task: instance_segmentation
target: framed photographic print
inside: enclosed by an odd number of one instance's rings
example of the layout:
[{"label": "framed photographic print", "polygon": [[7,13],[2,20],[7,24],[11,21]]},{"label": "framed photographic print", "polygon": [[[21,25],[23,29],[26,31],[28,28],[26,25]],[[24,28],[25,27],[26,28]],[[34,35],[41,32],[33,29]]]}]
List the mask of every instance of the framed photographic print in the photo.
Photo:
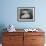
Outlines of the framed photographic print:
[{"label": "framed photographic print", "polygon": [[34,22],[35,20],[35,7],[18,7],[17,10],[17,20],[23,22]]}]

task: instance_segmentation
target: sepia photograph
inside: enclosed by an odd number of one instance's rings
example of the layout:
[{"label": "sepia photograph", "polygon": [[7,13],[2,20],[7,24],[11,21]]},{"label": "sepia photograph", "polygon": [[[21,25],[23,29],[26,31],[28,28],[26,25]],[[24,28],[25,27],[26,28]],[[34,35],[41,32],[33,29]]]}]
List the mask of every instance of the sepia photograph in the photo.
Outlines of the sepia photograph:
[{"label": "sepia photograph", "polygon": [[18,21],[22,21],[27,22],[25,21],[29,22],[27,21],[32,22],[35,20],[35,8],[33,7],[18,7],[17,10],[17,19]]}]

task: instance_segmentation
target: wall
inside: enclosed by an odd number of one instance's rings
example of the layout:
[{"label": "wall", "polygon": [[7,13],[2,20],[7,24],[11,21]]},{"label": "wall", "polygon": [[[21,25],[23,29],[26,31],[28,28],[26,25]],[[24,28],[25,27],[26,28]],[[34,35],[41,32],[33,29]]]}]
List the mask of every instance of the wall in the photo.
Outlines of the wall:
[{"label": "wall", "polygon": [[[30,28],[28,27],[32,28],[36,28],[38,27],[42,28],[46,28],[46,7],[45,3],[46,5],[46,0],[0,0],[0,27],[7,27],[9,24],[13,24],[16,28],[23,28],[21,29],[26,28]],[[35,7],[35,22],[18,22],[17,19],[17,7]]]}]

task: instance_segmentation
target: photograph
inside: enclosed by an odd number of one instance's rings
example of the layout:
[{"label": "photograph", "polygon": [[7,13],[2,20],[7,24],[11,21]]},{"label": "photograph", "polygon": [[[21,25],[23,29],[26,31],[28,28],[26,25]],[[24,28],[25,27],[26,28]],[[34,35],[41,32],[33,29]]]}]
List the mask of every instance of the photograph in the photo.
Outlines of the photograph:
[{"label": "photograph", "polygon": [[22,21],[27,22],[25,21],[29,22],[27,21],[31,22],[32,20],[32,23],[35,19],[34,16],[35,18],[35,14],[34,9],[35,11],[34,7],[18,7],[17,10],[17,19],[18,21]]}]

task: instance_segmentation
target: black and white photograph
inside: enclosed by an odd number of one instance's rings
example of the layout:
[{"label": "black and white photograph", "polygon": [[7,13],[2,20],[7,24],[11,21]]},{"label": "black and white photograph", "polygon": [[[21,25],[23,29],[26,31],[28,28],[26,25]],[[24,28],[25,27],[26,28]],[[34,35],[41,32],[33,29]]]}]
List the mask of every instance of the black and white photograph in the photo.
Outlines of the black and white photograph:
[{"label": "black and white photograph", "polygon": [[27,21],[31,22],[35,21],[35,8],[33,7],[18,7],[17,10],[17,19],[18,21],[22,21],[27,22],[25,21],[29,22]]}]

